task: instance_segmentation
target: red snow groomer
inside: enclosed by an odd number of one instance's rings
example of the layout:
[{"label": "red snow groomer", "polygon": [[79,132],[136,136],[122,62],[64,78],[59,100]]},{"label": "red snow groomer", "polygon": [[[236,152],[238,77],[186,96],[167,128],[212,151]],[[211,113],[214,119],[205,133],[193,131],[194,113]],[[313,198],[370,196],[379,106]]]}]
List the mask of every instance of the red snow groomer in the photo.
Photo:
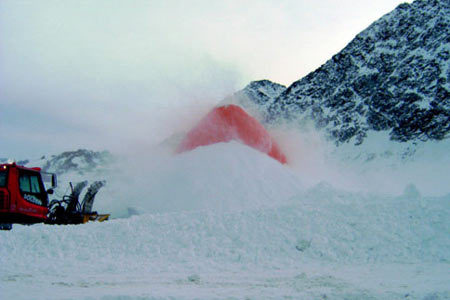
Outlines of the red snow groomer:
[{"label": "red snow groomer", "polygon": [[[12,163],[10,164],[0,164],[0,229],[11,229],[13,223],[30,224],[38,223],[57,224],[81,224],[91,220],[103,221],[109,219],[109,214],[100,215],[96,212],[92,212],[92,208],[95,196],[100,188],[106,183],[103,181],[96,181],[89,187],[82,201],[79,201],[79,197],[83,188],[87,185],[87,181],[80,182],[74,188],[71,183],[71,194],[64,196],[62,200],[53,200],[49,202],[48,194],[53,194],[55,188],[57,184],[56,174],[51,173],[41,172],[41,168],[29,168]],[[46,190],[45,181],[50,187]]]}]

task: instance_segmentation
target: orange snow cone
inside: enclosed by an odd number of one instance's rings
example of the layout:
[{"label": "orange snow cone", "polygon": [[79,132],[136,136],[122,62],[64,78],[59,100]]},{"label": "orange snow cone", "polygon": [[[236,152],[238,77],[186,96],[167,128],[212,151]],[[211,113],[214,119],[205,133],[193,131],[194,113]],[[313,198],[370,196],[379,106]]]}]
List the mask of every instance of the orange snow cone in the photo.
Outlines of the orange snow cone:
[{"label": "orange snow cone", "polygon": [[281,151],[278,145],[263,126],[255,119],[248,114],[241,108],[235,105],[226,105],[214,109],[205,116],[186,136],[177,149],[177,153],[193,150],[197,147],[222,142],[228,142],[232,140],[236,140],[267,154],[281,163],[286,164],[287,160],[285,155]]}]

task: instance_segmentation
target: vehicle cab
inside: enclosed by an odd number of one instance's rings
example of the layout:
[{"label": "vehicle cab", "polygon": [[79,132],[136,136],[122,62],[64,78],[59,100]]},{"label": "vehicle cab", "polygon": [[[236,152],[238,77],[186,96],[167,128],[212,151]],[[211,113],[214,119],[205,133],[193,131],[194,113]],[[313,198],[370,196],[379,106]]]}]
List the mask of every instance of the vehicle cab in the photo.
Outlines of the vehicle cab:
[{"label": "vehicle cab", "polygon": [[47,219],[48,209],[48,194],[54,193],[52,189],[46,190],[44,184],[42,177],[43,174],[50,175],[52,183],[52,187],[56,186],[56,177],[54,174],[42,173],[40,168],[29,168],[13,164],[0,164],[0,223],[21,223],[28,224],[42,222]]}]

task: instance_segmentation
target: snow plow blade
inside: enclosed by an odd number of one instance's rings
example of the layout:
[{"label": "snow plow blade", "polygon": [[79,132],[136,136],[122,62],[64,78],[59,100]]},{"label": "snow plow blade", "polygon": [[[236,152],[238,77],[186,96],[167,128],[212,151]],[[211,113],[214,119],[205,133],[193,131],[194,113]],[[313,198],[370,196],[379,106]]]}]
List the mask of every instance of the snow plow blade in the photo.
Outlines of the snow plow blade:
[{"label": "snow plow blade", "polygon": [[90,213],[92,214],[87,214],[83,215],[83,219],[82,223],[84,224],[90,221],[96,221],[101,222],[105,221],[109,219],[110,214],[104,214]]}]

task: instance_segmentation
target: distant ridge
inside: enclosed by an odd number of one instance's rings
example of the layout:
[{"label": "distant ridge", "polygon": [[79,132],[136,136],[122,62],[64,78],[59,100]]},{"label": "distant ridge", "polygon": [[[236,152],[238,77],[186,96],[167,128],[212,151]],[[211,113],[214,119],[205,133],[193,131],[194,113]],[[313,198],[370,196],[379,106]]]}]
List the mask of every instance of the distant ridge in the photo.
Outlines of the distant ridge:
[{"label": "distant ridge", "polygon": [[81,149],[74,151],[67,151],[47,158],[44,156],[39,161],[30,163],[40,166],[44,172],[52,172],[61,175],[68,173],[73,172],[83,175],[87,173],[97,172],[110,164],[114,161],[114,157],[109,151],[103,151],[99,152],[85,149]]}]

